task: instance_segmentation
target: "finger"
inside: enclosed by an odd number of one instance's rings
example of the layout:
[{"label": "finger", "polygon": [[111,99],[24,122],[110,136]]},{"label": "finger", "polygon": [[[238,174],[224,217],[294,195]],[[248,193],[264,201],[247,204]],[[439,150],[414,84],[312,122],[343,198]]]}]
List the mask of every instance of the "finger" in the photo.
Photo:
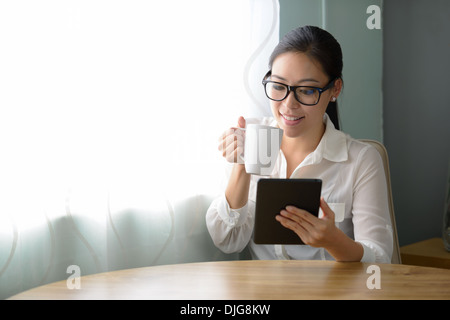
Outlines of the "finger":
[{"label": "finger", "polygon": [[246,124],[246,121],[244,117],[242,116],[240,116],[238,120],[238,127],[243,128],[245,128]]},{"label": "finger", "polygon": [[223,151],[223,156],[228,160],[232,162],[233,162],[234,156],[234,154],[237,148],[237,142],[235,141],[232,142],[226,145]]},{"label": "finger", "polygon": [[237,134],[242,134],[241,132],[244,130],[238,130],[243,128],[235,127],[230,127],[222,133],[218,139],[220,141],[224,139],[226,137],[230,135]]},{"label": "finger", "polygon": [[291,219],[283,214],[283,210],[281,213],[281,214],[276,216],[276,220],[280,222],[283,226],[297,233],[298,232],[304,232],[306,231],[304,227],[302,225],[300,221],[300,223],[296,221]]},{"label": "finger", "polygon": [[289,219],[297,223],[301,223],[302,219],[297,213],[291,211],[285,210],[281,210],[280,213],[281,216],[285,218]]},{"label": "finger", "polygon": [[243,138],[245,137],[245,130],[242,129],[244,128],[237,127],[233,127],[229,129],[228,134],[228,135],[232,135]]},{"label": "finger", "polygon": [[230,128],[222,134],[223,135],[219,138],[219,142],[218,149],[221,151],[225,150],[230,144],[234,144],[236,140],[237,142],[238,140],[238,145],[242,146],[244,142],[244,138],[240,132],[242,130],[237,130],[233,128]]},{"label": "finger", "polygon": [[231,129],[228,129],[222,133],[218,139],[218,147],[221,152],[226,146],[224,143],[226,139],[229,134],[229,130]]},{"label": "finger", "polygon": [[229,147],[230,146],[234,146],[234,148],[241,147],[245,146],[244,145],[244,137],[243,137],[240,135],[233,134],[226,137],[223,144],[225,149]]},{"label": "finger", "polygon": [[[283,209],[280,213],[281,216],[292,221],[302,229],[302,233],[304,236],[313,233],[316,227],[314,223],[303,218],[304,214],[306,216],[311,215],[306,211],[301,209],[295,208],[298,210],[296,214]],[[295,227],[294,223],[289,225]]]},{"label": "finger", "polygon": [[306,243],[305,240],[308,236],[308,232],[301,224],[297,223],[290,219],[284,217],[280,215],[276,215],[276,220],[284,227],[296,233],[303,242]]},{"label": "finger", "polygon": [[239,156],[243,154],[243,147],[240,145],[238,141],[234,141],[232,144],[228,145],[226,149],[224,150],[223,155],[226,159],[228,162],[237,163],[242,163],[242,162]]},{"label": "finger", "polygon": [[320,208],[322,209],[323,215],[322,219],[334,219],[335,217],[334,211],[332,210],[324,199],[325,198],[321,197],[320,202]]},{"label": "finger", "polygon": [[218,147],[219,151],[224,151],[230,143],[228,137],[230,136],[223,136],[219,141]]},{"label": "finger", "polygon": [[218,139],[219,142],[223,141],[227,137],[233,134],[234,134],[235,129],[233,128],[229,128],[223,132]]},{"label": "finger", "polygon": [[287,206],[286,209],[286,211],[292,214],[297,216],[302,219],[302,220],[311,224],[313,224],[316,222],[317,218],[318,217],[316,217],[307,211],[294,206]]},{"label": "finger", "polygon": [[234,162],[240,164],[245,164],[245,161],[243,156],[244,154],[244,150],[243,146],[239,146],[239,144],[235,151],[236,153],[236,155],[234,159]]}]

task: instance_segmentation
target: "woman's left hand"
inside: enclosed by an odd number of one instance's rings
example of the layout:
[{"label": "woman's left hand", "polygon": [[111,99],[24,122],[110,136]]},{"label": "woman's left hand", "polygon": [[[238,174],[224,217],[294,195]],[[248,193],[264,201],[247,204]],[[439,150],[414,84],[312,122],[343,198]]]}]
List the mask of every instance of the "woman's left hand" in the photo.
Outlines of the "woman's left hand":
[{"label": "woman's left hand", "polygon": [[288,206],[276,216],[276,220],[280,222],[285,227],[295,232],[305,244],[315,247],[327,247],[333,240],[337,229],[335,225],[335,215],[334,213],[322,197],[320,200],[320,206],[323,212],[323,216],[319,218],[302,209],[292,206]]}]

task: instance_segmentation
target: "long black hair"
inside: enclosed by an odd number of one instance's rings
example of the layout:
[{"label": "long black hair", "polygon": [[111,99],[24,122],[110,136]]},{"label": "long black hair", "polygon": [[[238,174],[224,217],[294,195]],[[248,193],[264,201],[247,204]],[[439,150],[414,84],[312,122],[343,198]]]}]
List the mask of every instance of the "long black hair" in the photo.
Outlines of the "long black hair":
[{"label": "long black hair", "polygon": [[[328,32],[318,27],[312,26],[304,26],[294,29],[286,34],[275,48],[270,57],[269,62],[269,69],[271,70],[275,58],[284,53],[289,52],[299,52],[304,53],[311,58],[320,63],[325,73],[329,76],[329,80],[338,79],[342,79],[343,60],[341,46],[333,36]],[[327,107],[326,112],[333,123],[336,129],[340,129],[338,113],[337,102],[330,101]]]}]

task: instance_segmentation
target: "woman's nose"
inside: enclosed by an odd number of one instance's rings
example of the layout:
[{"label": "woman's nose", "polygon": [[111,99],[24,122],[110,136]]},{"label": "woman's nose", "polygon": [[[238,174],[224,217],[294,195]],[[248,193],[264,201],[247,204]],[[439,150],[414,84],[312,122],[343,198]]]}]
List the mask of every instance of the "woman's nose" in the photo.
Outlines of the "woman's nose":
[{"label": "woman's nose", "polygon": [[295,109],[301,106],[300,105],[300,104],[295,97],[295,95],[293,91],[290,91],[288,95],[283,101],[286,107],[290,108],[291,109]]}]

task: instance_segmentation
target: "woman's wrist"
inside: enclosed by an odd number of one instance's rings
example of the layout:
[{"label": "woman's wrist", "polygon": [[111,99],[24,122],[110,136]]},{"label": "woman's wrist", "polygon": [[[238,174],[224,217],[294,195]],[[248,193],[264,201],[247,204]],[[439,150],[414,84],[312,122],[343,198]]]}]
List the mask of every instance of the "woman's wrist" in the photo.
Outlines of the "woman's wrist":
[{"label": "woman's wrist", "polygon": [[336,261],[347,262],[358,262],[362,259],[364,252],[363,246],[359,243],[350,238],[344,233],[336,227],[331,235],[330,235],[328,244],[324,247],[330,255],[334,257]]},{"label": "woman's wrist", "polygon": [[234,164],[228,185],[225,194],[228,203],[232,209],[237,209],[243,207],[248,201],[249,190],[250,182],[250,176],[245,170],[245,166],[242,164]]}]

